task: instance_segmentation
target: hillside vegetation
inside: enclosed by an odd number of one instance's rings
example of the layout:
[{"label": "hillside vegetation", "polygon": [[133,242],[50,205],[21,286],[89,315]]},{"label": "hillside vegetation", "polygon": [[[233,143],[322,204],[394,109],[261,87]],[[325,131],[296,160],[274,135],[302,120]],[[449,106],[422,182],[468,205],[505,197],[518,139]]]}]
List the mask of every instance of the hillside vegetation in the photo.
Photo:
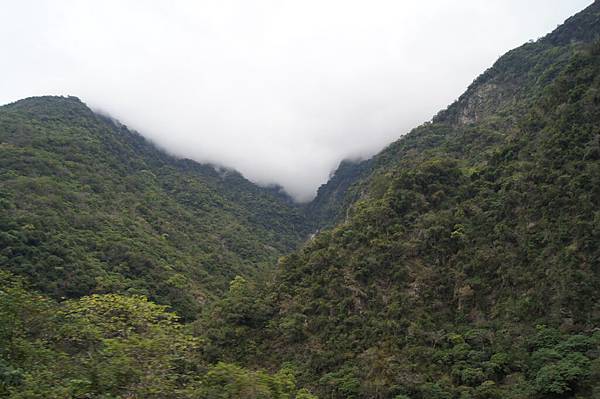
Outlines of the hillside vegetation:
[{"label": "hillside vegetation", "polygon": [[320,188],[317,197],[308,207],[310,218],[319,220],[322,225],[330,225],[335,221],[341,221],[347,216],[348,210],[356,200],[368,194],[372,185],[391,168],[402,166],[408,168],[413,167],[415,163],[440,154],[465,161],[475,165],[489,160],[497,146],[507,142],[514,133],[519,121],[533,107],[535,102],[582,48],[600,39],[600,4],[596,2],[585,10],[570,18],[553,32],[537,41],[527,43],[507,53],[473,82],[459,99],[433,118],[433,123],[427,123],[417,128],[390,145],[371,159],[360,162],[343,162],[330,180]]},{"label": "hillside vegetation", "polygon": [[[600,398],[600,0],[548,35],[511,51],[480,76],[455,103],[366,162],[344,162],[312,203],[300,208],[275,188],[258,188],[237,173],[168,156],[125,127],[92,112],[76,98],[33,98],[0,107],[0,398],[297,398],[489,399]],[[322,231],[305,240],[315,227]]]},{"label": "hillside vegetation", "polygon": [[[600,395],[600,247],[600,45],[581,40],[598,35],[600,2],[595,4],[547,37],[509,53],[479,79],[456,104],[386,149],[371,161],[370,172],[357,180],[347,194],[362,198],[346,207],[341,225],[318,235],[301,250],[283,259],[276,282],[263,287],[249,284],[244,298],[219,302],[198,329],[207,338],[215,360],[224,359],[250,365],[294,364],[302,382],[311,386],[322,397],[347,398],[590,398]],[[472,94],[493,80],[497,91],[468,100]],[[578,38],[580,20],[595,22],[584,38]],[[554,40],[574,31],[572,40]],[[466,121],[455,115],[470,115]]]},{"label": "hillside vegetation", "polygon": [[55,298],[72,298],[93,293],[124,293],[144,295],[163,304],[169,304],[184,318],[193,318],[202,304],[227,288],[228,282],[237,275],[256,276],[275,262],[280,255],[294,248],[309,232],[300,209],[275,189],[263,189],[253,184],[234,171],[216,171],[214,167],[172,157],[158,150],[139,135],[116,123],[94,113],[76,98],[40,97],[23,100],[0,108],[0,265],[3,269],[28,278],[35,288]]}]

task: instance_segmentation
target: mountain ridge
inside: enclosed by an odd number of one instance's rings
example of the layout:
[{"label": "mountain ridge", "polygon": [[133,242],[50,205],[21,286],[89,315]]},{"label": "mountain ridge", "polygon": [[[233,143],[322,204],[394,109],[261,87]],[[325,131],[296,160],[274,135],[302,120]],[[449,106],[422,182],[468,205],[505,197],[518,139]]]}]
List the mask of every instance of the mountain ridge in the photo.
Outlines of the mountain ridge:
[{"label": "mountain ridge", "polygon": [[[223,174],[213,167],[171,157],[125,127],[97,115],[72,98],[33,98],[0,110],[0,398],[248,398],[300,399],[331,398],[449,399],[589,399],[600,396],[600,120],[600,0],[545,37],[508,52],[469,86],[464,95],[429,122],[412,130],[368,161],[344,162],[305,209],[290,203],[276,192],[256,186],[237,173]],[[316,227],[325,227],[304,241]]]},{"label": "mountain ridge", "polygon": [[[561,26],[556,47],[550,39],[524,45],[502,57],[485,77],[508,82],[504,94],[475,104],[476,120],[459,120],[461,106],[482,80],[432,122],[420,126],[380,152],[362,172],[361,164],[343,165],[341,175],[322,191],[324,209],[337,215],[338,224],[318,234],[302,248],[282,259],[276,280],[267,286],[246,284],[245,293],[231,293],[199,322],[198,332],[207,339],[213,360],[235,361],[255,368],[292,363],[298,370],[299,380],[324,398],[593,398],[600,392],[600,342],[597,330],[600,321],[599,204],[600,151],[598,129],[600,122],[600,43],[596,39],[600,24],[596,24],[599,1]],[[592,42],[568,41],[567,32],[581,33],[575,23],[593,21],[583,37]],[[341,198],[335,187],[350,187]]]},{"label": "mountain ridge", "polygon": [[[473,151],[484,152],[487,147],[503,140],[499,132],[510,132],[526,109],[531,106],[531,101],[541,94],[542,89],[552,82],[564,68],[573,55],[586,45],[600,38],[600,2],[595,1],[590,6],[568,19],[556,29],[536,41],[526,43],[500,57],[492,66],[473,81],[462,95],[445,109],[434,115],[431,122],[426,122],[390,144],[370,159],[357,162],[345,162],[341,164],[341,177],[332,179],[320,187],[313,205],[309,207],[311,214],[327,214],[331,217],[322,224],[329,225],[342,220],[351,210],[351,205],[356,199],[363,198],[368,190],[366,180],[374,181],[381,170],[402,162],[403,157],[410,159],[429,150],[432,144],[439,146],[444,141],[456,148],[473,148]],[[476,131],[478,127],[489,131],[495,130],[494,134],[488,134],[483,137]],[[456,135],[461,129],[465,131],[463,141]],[[333,194],[341,191],[347,192],[348,196]],[[467,138],[475,143],[465,142]],[[339,190],[345,186],[349,190]]]},{"label": "mountain ridge", "polygon": [[[198,302],[227,287],[227,282],[237,274],[249,275],[259,273],[286,251],[290,250],[308,234],[309,229],[299,208],[277,190],[259,188],[236,172],[220,173],[212,166],[174,158],[157,149],[140,135],[93,112],[79,100],[72,97],[35,97],[0,107],[0,132],[4,214],[2,245],[6,254],[1,261],[3,268],[34,279],[36,286],[57,297],[79,295],[95,292],[130,290],[158,299],[180,302],[176,308],[188,318],[197,310]],[[152,282],[140,274],[145,268],[148,274],[153,268],[161,280]],[[150,243],[168,257],[155,251],[145,254],[140,250]],[[37,247],[28,246],[28,240],[35,240]],[[78,236],[87,236],[89,241],[81,241]]]}]

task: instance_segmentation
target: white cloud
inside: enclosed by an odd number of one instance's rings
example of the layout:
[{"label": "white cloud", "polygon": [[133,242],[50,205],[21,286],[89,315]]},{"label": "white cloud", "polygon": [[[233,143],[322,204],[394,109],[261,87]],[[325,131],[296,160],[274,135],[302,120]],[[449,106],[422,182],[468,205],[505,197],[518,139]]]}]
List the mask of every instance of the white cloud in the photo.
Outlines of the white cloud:
[{"label": "white cloud", "polygon": [[91,106],[105,110],[176,155],[236,168],[250,179],[261,184],[278,183],[299,200],[308,200],[343,157],[368,157],[421,122],[426,121],[460,95],[469,83],[504,51],[547,33],[570,15],[590,4],[591,0],[533,0],[526,3],[516,0],[409,0],[319,0],[287,1],[283,0],[147,1],[22,0],[4,5],[0,20],[2,104],[30,95],[57,94],[76,95]]}]

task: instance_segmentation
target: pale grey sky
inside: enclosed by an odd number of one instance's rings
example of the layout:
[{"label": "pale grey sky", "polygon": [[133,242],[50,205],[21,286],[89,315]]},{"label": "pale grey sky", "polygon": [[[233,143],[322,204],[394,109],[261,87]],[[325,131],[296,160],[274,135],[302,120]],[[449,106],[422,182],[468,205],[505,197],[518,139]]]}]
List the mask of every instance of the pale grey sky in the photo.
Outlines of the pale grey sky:
[{"label": "pale grey sky", "polygon": [[508,50],[551,31],[571,15],[591,4],[591,0],[299,0],[132,1],[122,0],[22,0],[4,2],[0,16],[0,104],[30,96],[51,94],[77,96],[92,107],[109,113],[174,154],[237,169],[248,178],[260,184],[279,183],[298,200],[308,200],[343,158],[370,156],[456,99],[473,79]]}]

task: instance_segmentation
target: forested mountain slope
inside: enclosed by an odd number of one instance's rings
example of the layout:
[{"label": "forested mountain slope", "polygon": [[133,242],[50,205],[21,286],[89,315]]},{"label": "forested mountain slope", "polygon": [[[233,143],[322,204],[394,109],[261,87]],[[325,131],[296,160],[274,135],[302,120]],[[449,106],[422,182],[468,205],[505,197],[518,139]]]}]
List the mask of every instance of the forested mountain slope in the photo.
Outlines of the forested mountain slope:
[{"label": "forested mountain slope", "polygon": [[487,162],[497,146],[510,140],[518,122],[529,110],[545,89],[565,68],[573,55],[579,52],[582,48],[600,38],[600,2],[594,2],[591,6],[567,20],[553,32],[534,42],[530,42],[505,54],[490,68],[479,76],[458,100],[434,117],[432,121],[415,129],[370,159],[362,162],[343,162],[330,180],[320,188],[317,197],[309,206],[309,216],[324,225],[330,225],[345,218],[351,205],[358,199],[368,195],[371,190],[377,191],[378,176],[386,173],[389,168],[400,166],[409,167],[440,152],[473,164]]},{"label": "forested mountain slope", "polygon": [[[254,398],[293,399],[336,398],[487,399],[600,398],[600,41],[600,0],[547,36],[510,52],[477,79],[455,103],[366,162],[344,162],[313,203],[302,209],[276,190],[257,187],[238,174],[168,156],[127,128],[96,114],[75,98],[42,97],[23,100],[0,108],[0,398]],[[334,226],[323,230],[295,250],[313,228]]]},{"label": "forested mountain slope", "polygon": [[221,291],[236,274],[251,276],[272,265],[280,255],[292,249],[307,236],[308,228],[300,210],[290,199],[275,190],[260,188],[233,171],[217,171],[211,166],[174,158],[157,149],[140,136],[121,125],[94,113],[76,98],[41,97],[22,100],[0,108],[0,268],[28,278],[35,288],[56,298],[111,292],[147,295],[160,303],[171,305],[182,316],[193,319],[200,304]]},{"label": "forested mountain slope", "polygon": [[[374,158],[371,174],[350,189],[360,190],[360,200],[352,205],[340,226],[319,234],[301,250],[288,256],[280,264],[280,273],[272,284],[262,287],[243,281],[198,324],[198,330],[207,340],[207,352],[215,360],[224,359],[250,365],[293,364],[302,382],[310,385],[323,398],[593,398],[600,395],[600,135],[600,43],[587,40],[598,38],[600,1],[544,39],[511,52],[473,84],[464,97],[429,124],[421,126]],[[493,80],[500,94],[470,102],[470,94]]]}]

